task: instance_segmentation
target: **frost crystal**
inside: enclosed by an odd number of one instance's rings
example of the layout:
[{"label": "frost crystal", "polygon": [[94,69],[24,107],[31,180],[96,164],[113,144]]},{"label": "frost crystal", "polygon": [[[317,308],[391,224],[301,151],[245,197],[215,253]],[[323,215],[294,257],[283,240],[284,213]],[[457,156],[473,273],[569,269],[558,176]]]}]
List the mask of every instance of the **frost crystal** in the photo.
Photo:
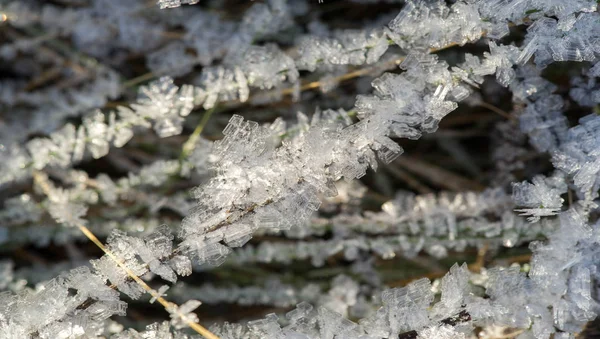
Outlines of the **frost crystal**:
[{"label": "frost crystal", "polygon": [[542,176],[537,176],[532,179],[532,184],[526,182],[518,183],[513,183],[513,199],[517,206],[528,207],[524,209],[517,209],[516,211],[521,213],[521,215],[529,216],[528,220],[531,222],[539,221],[541,216],[547,216],[556,215],[562,207],[563,201],[560,195],[566,192],[567,188],[565,183],[559,178],[555,178],[554,183],[551,178],[546,178]]},{"label": "frost crystal", "polygon": [[437,326],[429,327],[419,332],[417,339],[427,339],[431,338],[446,339],[467,339],[466,335],[457,331],[454,327],[447,325]]},{"label": "frost crystal", "polygon": [[131,106],[134,110],[155,121],[154,128],[157,133],[160,137],[165,137],[180,134],[182,129],[183,117],[187,116],[193,108],[192,88],[184,85],[178,93],[179,88],[173,84],[173,79],[163,77],[157,81],[152,83],[147,87],[143,87],[140,91],[140,96],[137,103]]},{"label": "frost crystal", "polygon": [[326,65],[359,65],[367,63],[372,63],[378,60],[388,47],[386,36],[380,31],[353,31],[347,30],[336,33],[332,38],[324,38],[311,36],[301,40],[299,50],[301,57],[296,62],[299,69],[304,70],[315,71],[319,66]]},{"label": "frost crystal", "polygon": [[580,125],[572,128],[568,130],[567,139],[563,145],[553,154],[553,163],[555,167],[563,171],[573,177],[574,183],[578,190],[578,194],[584,198],[586,204],[590,204],[598,195],[597,191],[600,186],[600,152],[598,152],[598,145],[600,145],[600,139],[597,134],[600,129],[600,118],[596,115],[589,115],[580,119]]},{"label": "frost crystal", "polygon": [[171,8],[175,8],[180,6],[184,4],[192,5],[197,3],[201,0],[158,0],[157,3],[161,10],[162,9]]},{"label": "frost crystal", "polygon": [[186,327],[190,323],[196,323],[199,321],[197,315],[192,312],[202,304],[199,300],[189,300],[180,306],[172,305],[167,309],[171,315],[171,325],[179,329]]}]

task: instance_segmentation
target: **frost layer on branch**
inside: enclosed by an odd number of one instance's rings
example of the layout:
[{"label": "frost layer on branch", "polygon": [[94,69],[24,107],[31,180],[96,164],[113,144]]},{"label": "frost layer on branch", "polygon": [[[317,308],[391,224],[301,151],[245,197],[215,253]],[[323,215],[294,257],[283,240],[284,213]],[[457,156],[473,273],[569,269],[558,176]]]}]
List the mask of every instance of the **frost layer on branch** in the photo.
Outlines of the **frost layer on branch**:
[{"label": "frost layer on branch", "polygon": [[598,278],[597,267],[598,225],[588,225],[579,213],[572,209],[559,214],[560,227],[550,235],[548,243],[534,243],[531,272],[527,275],[520,271],[519,267],[489,269],[484,297],[476,294],[470,283],[471,275],[466,266],[454,265],[441,281],[441,298],[436,303],[429,279],[417,280],[404,287],[386,290],[382,293],[381,300],[384,305],[371,315],[355,323],[344,318],[339,314],[321,307],[316,310],[306,303],[299,304],[296,309],[287,314],[287,325],[281,327],[275,315],[269,315],[264,319],[251,322],[246,325],[227,324],[212,329],[223,339],[244,338],[278,338],[295,335],[301,338],[334,338],[334,333],[343,333],[346,337],[361,338],[411,338],[429,335],[443,337],[452,334],[449,338],[469,337],[475,328],[495,325],[521,329],[534,338],[548,338],[554,334],[562,338],[570,338],[582,329],[586,322],[596,317],[598,304],[592,297],[595,288],[592,281]]},{"label": "frost layer on branch", "polygon": [[[174,255],[172,248],[172,236],[168,227],[164,225],[142,238],[128,236],[123,232],[116,230],[108,237],[106,247],[111,252],[129,269],[138,276],[151,272],[172,283],[176,282],[178,275],[189,275],[191,271],[191,263],[188,258],[180,255]],[[116,264],[111,256],[105,255],[101,259],[91,261],[94,268],[106,279],[116,286],[121,291],[133,299],[137,299],[145,291],[135,282],[130,280],[127,272]]]},{"label": "frost layer on branch", "polygon": [[65,168],[81,161],[87,153],[96,159],[105,156],[109,150],[110,146],[121,147],[133,137],[134,129],[142,127],[147,128],[153,126],[157,134],[161,137],[167,137],[181,133],[183,118],[189,114],[193,108],[194,96],[194,87],[186,85],[180,88],[173,84],[173,80],[169,78],[163,78],[140,88],[138,99],[130,108],[123,106],[118,107],[116,112],[112,111],[105,115],[97,112],[84,118],[82,124],[77,127],[69,123],[46,138],[34,138],[23,147],[15,145],[0,148],[0,184],[24,178],[31,175],[31,169],[41,170],[47,166]]},{"label": "frost layer on branch", "polygon": [[347,30],[337,32],[331,37],[321,37],[309,36],[301,38],[298,51],[299,57],[296,61],[297,69],[314,71],[319,67],[325,65],[354,65],[371,64],[377,61],[386,51],[389,45],[386,34],[381,30],[366,31],[360,30]]},{"label": "frost layer on branch", "polygon": [[578,194],[584,200],[584,204],[591,208],[595,205],[592,201],[598,197],[598,192],[600,185],[600,118],[597,114],[592,114],[579,119],[579,125],[568,130],[567,136],[565,142],[553,154],[552,160],[555,167],[563,171],[572,177]]}]

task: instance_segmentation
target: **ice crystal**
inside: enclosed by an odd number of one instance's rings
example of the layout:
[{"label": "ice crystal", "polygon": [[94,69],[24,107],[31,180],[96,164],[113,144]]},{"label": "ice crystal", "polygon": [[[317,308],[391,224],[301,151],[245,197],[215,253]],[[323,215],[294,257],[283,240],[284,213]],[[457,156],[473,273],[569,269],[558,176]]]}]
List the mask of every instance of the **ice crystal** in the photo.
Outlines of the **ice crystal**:
[{"label": "ice crystal", "polygon": [[525,209],[517,209],[516,211],[521,212],[521,215],[528,215],[531,222],[538,221],[541,216],[548,216],[557,214],[560,210],[564,200],[559,196],[567,190],[565,183],[559,178],[555,178],[554,182],[541,176],[537,176],[532,179],[532,185],[526,182],[513,184],[513,198],[517,206],[528,207]]},{"label": "ice crystal", "polygon": [[189,300],[180,306],[172,305],[168,308],[169,313],[171,313],[171,325],[179,329],[186,327],[190,323],[198,323],[198,317],[193,311],[201,305],[201,302],[196,300]]}]

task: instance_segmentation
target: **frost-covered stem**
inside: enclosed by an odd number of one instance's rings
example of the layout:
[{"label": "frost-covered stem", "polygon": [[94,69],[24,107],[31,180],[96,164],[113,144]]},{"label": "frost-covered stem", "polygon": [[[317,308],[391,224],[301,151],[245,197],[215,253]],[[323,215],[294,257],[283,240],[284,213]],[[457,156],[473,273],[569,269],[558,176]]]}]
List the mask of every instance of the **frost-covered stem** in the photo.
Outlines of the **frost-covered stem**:
[{"label": "frost-covered stem", "polygon": [[[170,313],[177,313],[179,317],[185,321],[189,327],[201,335],[208,339],[218,339],[220,338],[201,325],[193,321],[188,319],[186,314],[179,312],[179,306],[167,300],[163,297],[157,291],[153,289],[139,277],[128,267],[124,264],[122,260],[109,250],[85,225],[79,223],[75,226],[91,241],[118,265],[122,269],[126,272],[128,276],[147,292],[157,301]],[[52,193],[52,190],[42,173],[34,170],[33,175],[34,180],[43,191],[46,196],[50,197]]]},{"label": "frost-covered stem", "polygon": [[[332,78],[327,80],[338,83],[354,79],[360,77],[368,75],[379,69],[393,67],[400,65],[406,57],[402,56],[388,61],[382,64],[375,64],[371,66],[360,68],[352,71]],[[280,90],[279,94],[283,96],[288,95],[293,95],[298,91],[302,92],[314,89],[318,89],[323,85],[321,80],[316,81],[308,82],[302,85],[298,88],[290,87]],[[435,53],[458,45],[455,42],[439,48],[433,48],[429,50],[429,53]],[[253,97],[249,97],[249,101],[252,102]]]}]

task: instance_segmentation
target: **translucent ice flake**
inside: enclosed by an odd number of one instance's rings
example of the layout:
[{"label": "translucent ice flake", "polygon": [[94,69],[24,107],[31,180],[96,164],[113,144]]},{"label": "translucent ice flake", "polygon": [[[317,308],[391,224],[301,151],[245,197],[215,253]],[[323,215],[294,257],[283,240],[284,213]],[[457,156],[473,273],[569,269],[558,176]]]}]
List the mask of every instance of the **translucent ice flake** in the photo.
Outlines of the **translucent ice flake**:
[{"label": "translucent ice flake", "polygon": [[224,237],[224,241],[228,246],[233,247],[240,247],[250,240],[251,236],[252,238],[253,229],[248,225],[240,223],[236,223],[225,228],[224,233],[225,233]]},{"label": "translucent ice flake", "polygon": [[219,66],[217,67],[205,67],[202,71],[201,75],[197,77],[195,82],[199,85],[202,92],[203,102],[203,108],[208,109],[214,107],[217,102],[238,100],[245,101],[248,97],[248,81],[244,73],[235,69],[230,69]]},{"label": "translucent ice flake", "polygon": [[75,227],[86,224],[86,222],[83,218],[87,212],[87,208],[84,204],[73,201],[73,197],[70,196],[69,191],[59,188],[58,189],[54,189],[48,198],[49,202],[47,209],[50,215],[58,222],[71,227]]},{"label": "translucent ice flake", "polygon": [[94,158],[100,158],[108,153],[109,145],[109,140],[106,139],[107,130],[107,126],[104,121],[104,116],[99,112],[98,112],[83,120],[83,125],[86,129],[87,139],[87,148],[91,153]]},{"label": "translucent ice flake", "polygon": [[157,3],[160,9],[175,8],[180,6],[184,4],[192,5],[197,3],[201,0],[158,0]]},{"label": "translucent ice flake", "polygon": [[517,206],[528,207],[516,210],[523,215],[529,216],[528,221],[534,222],[539,220],[541,216],[545,216],[556,215],[562,207],[563,199],[559,196],[567,191],[565,185],[560,185],[556,187],[546,181],[544,177],[537,176],[532,179],[532,184],[525,182],[513,184],[513,199]]},{"label": "translucent ice flake", "polygon": [[150,304],[153,304],[158,298],[167,296],[166,295],[166,290],[167,292],[170,287],[168,285],[162,285],[156,293],[150,300]]},{"label": "translucent ice flake", "polygon": [[183,276],[187,276],[191,274],[192,272],[192,264],[189,258],[185,256],[177,255],[172,258],[169,262],[169,264],[177,274]]},{"label": "translucent ice flake", "polygon": [[355,323],[345,318],[340,314],[332,311],[324,307],[320,307],[318,310],[318,318],[320,337],[324,339],[332,339],[335,337],[352,337],[352,333],[357,326]]},{"label": "translucent ice flake", "polygon": [[391,289],[383,292],[381,297],[383,301],[393,336],[396,336],[403,331],[423,327],[429,323],[429,317],[427,309],[433,300],[434,295],[431,289],[431,285],[429,279],[420,279],[402,288]]},{"label": "translucent ice flake", "polygon": [[172,304],[166,309],[171,315],[171,325],[178,329],[187,327],[191,323],[197,323],[199,320],[197,315],[192,312],[202,304],[199,300],[189,300],[180,306]]},{"label": "translucent ice flake", "polygon": [[187,86],[182,87],[181,90],[173,84],[173,79],[164,77],[141,88],[137,103],[131,105],[134,111],[141,116],[154,122],[154,129],[160,137],[167,137],[181,133],[182,125],[183,121],[182,117],[187,116],[193,108],[193,91],[191,87]]},{"label": "translucent ice flake", "polygon": [[256,122],[250,121],[244,121],[243,117],[237,115],[233,115],[228,124],[223,131],[224,138],[219,141],[215,142],[213,149],[213,154],[217,155],[222,161],[227,163],[232,162],[238,162],[250,154],[259,155],[264,151],[267,143],[268,132]]},{"label": "translucent ice flake", "polygon": [[449,316],[454,313],[457,313],[458,309],[464,304],[465,297],[468,295],[470,274],[466,264],[459,266],[455,263],[450,270],[442,279],[442,291],[441,303],[445,309],[445,316]]},{"label": "translucent ice flake", "polygon": [[111,339],[137,339],[141,338],[146,339],[189,339],[190,337],[182,332],[176,331],[172,331],[169,322],[165,321],[161,323],[155,323],[148,325],[144,331],[140,333],[133,329],[129,329],[112,336],[111,335]]},{"label": "translucent ice flake", "polygon": [[[297,81],[298,77],[298,71],[292,59],[284,53],[274,44],[268,44],[264,46],[251,46],[246,50],[234,59],[228,59],[227,62],[232,65],[237,65],[238,78],[245,77],[247,84],[240,83],[240,88],[247,88],[248,86],[257,87],[261,89],[269,89],[278,87],[286,81],[292,83]],[[240,95],[240,101],[245,101],[248,99],[247,95]]]},{"label": "translucent ice flake", "polygon": [[248,327],[250,331],[254,334],[259,337],[266,338],[283,338],[283,334],[280,326],[278,323],[278,318],[275,314],[271,313],[266,315],[264,319],[261,319],[248,322]]},{"label": "translucent ice flake", "polygon": [[597,195],[597,188],[600,183],[599,179],[600,177],[600,152],[598,152],[598,145],[600,145],[600,139],[597,134],[600,129],[600,118],[596,115],[592,114],[580,119],[580,124],[568,130],[567,139],[553,155],[553,163],[555,167],[570,175],[580,195],[584,198],[585,204],[589,204]]}]

